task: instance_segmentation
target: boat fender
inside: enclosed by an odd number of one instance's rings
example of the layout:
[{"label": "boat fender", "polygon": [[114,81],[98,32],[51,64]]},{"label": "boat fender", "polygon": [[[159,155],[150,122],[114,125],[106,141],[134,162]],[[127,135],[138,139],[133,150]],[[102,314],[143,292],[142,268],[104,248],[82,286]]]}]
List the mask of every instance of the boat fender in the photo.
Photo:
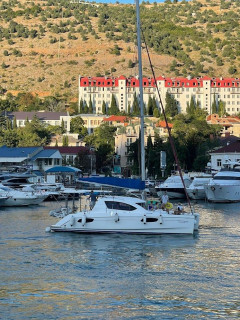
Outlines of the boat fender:
[{"label": "boat fender", "polygon": [[73,216],[71,216],[70,223],[71,226],[73,226],[75,222],[75,217]]},{"label": "boat fender", "polygon": [[82,218],[82,225],[83,227],[86,223],[86,215],[85,212]]},{"label": "boat fender", "polygon": [[163,219],[162,215],[160,215],[158,221],[159,219],[159,223],[162,224],[163,224]]},{"label": "boat fender", "polygon": [[45,232],[51,232],[51,228],[50,227],[46,227]]},{"label": "boat fender", "polygon": [[146,224],[147,223],[147,219],[146,214],[144,214],[143,219],[143,223]]},{"label": "boat fender", "polygon": [[117,222],[119,221],[119,218],[118,213],[115,213],[114,217],[114,221]]},{"label": "boat fender", "polygon": [[211,186],[211,190],[214,191],[215,191],[215,187],[213,186]]}]

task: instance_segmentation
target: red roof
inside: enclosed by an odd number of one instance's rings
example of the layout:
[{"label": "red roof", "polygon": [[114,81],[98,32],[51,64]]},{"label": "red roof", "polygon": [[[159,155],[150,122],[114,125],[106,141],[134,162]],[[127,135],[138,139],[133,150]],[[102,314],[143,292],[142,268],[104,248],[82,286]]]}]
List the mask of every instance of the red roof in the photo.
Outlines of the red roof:
[{"label": "red roof", "polygon": [[117,122],[124,123],[128,121],[128,117],[126,116],[119,116],[113,115],[107,118],[104,118],[103,121],[108,122]]},{"label": "red roof", "polygon": [[240,124],[240,119],[236,116],[219,117],[219,115],[217,114],[211,114],[206,117],[206,120],[212,124],[217,124],[227,126],[225,125],[232,126],[232,124]]},{"label": "red roof", "polygon": [[[156,127],[161,127],[166,128],[167,126],[166,127],[166,122],[164,121],[159,120],[161,121],[157,122]],[[168,127],[171,128],[173,128],[173,124],[169,123],[168,122]]]},{"label": "red roof", "polygon": [[[181,77],[173,78],[166,78],[161,76],[156,78],[156,81],[164,81],[165,87],[203,87],[203,81],[210,81],[211,87],[240,87],[240,78],[211,78],[207,76],[203,77],[199,77],[188,79],[190,78],[179,78]],[[127,78],[121,75],[121,76],[117,78],[111,77],[80,77],[80,87],[119,87],[119,80],[126,80],[126,87],[139,87],[139,79],[135,77],[131,77]],[[149,78],[143,77],[143,87],[156,87],[156,84],[153,78]]]},{"label": "red roof", "polygon": [[48,146],[45,146],[44,149],[55,149],[60,150],[58,151],[62,154],[78,154],[79,152],[87,149],[88,150],[89,148],[81,146],[59,146],[61,147],[57,146],[52,147]]}]

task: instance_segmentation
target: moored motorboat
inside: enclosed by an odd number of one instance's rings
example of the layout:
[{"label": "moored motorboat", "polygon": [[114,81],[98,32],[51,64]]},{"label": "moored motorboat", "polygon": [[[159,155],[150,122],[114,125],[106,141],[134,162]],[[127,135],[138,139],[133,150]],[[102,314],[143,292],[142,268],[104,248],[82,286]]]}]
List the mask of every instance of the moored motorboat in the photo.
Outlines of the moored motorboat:
[{"label": "moored motorboat", "polygon": [[240,162],[227,161],[223,166],[223,167],[209,182],[205,187],[206,196],[208,201],[215,202],[240,202]]},{"label": "moored motorboat", "polygon": [[[186,198],[186,194],[185,191],[180,175],[176,173],[174,173],[169,177],[162,183],[161,183],[155,187],[158,196],[160,197],[164,194],[165,190],[170,198]],[[191,183],[191,179],[189,175],[189,174],[185,173],[183,176],[183,179],[186,187],[188,187]]]},{"label": "moored motorboat", "polygon": [[186,188],[188,195],[190,199],[199,200],[201,200],[206,199],[205,186],[206,185],[209,183],[212,178],[212,175],[203,173],[204,174],[198,175],[200,176],[195,176],[191,184]]},{"label": "moored motorboat", "polygon": [[40,192],[25,191],[17,190],[4,186],[0,184],[0,195],[7,198],[1,201],[1,206],[25,206],[39,204],[45,200],[46,196],[46,195]]},{"label": "moored motorboat", "polygon": [[141,199],[131,197],[111,196],[105,196],[99,198],[92,210],[87,210],[79,211],[73,214],[69,214],[55,224],[50,226],[47,231],[64,232],[93,233],[121,233],[144,234],[191,234],[198,229],[199,221],[199,215],[196,213],[184,213],[177,215],[172,211],[169,213],[161,209],[151,210],[144,209],[146,202]]}]

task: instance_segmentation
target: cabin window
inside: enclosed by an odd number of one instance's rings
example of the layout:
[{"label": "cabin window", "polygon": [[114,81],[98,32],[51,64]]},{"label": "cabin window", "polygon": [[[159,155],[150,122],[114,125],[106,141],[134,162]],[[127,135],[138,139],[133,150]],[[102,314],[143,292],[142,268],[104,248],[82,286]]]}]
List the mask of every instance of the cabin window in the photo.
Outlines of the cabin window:
[{"label": "cabin window", "polygon": [[108,209],[113,209],[127,211],[133,211],[137,209],[133,206],[122,202],[110,201],[105,201],[105,203]]}]

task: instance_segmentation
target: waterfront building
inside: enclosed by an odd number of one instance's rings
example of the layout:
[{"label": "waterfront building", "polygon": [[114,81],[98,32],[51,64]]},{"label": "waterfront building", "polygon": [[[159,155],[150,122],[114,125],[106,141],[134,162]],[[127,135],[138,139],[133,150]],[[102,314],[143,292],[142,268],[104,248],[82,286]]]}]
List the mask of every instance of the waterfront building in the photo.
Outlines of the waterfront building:
[{"label": "waterfront building", "polygon": [[[240,112],[240,78],[212,78],[208,77],[190,78],[177,78],[157,77],[156,82],[151,78],[143,78],[143,100],[146,107],[150,97],[155,99],[159,108],[159,100],[157,90],[158,87],[164,107],[165,105],[165,98],[167,92],[171,94],[178,103],[179,112],[185,113],[188,104],[192,98],[199,103],[201,108],[211,114],[213,101],[216,101],[217,106],[220,101],[224,102],[226,111],[230,115],[235,114]],[[93,113],[98,114],[102,114],[102,105],[104,100],[108,109],[111,106],[112,96],[116,99],[117,106],[120,112],[128,112],[130,107],[133,105],[134,97],[139,95],[139,79],[136,77],[127,78],[122,76],[116,78],[110,77],[85,77],[79,76],[79,109],[81,101],[89,105],[90,99],[93,107]]]},{"label": "waterfront building", "polygon": [[68,112],[58,112],[34,111],[28,112],[19,111],[15,112],[7,112],[6,116],[12,121],[13,124],[15,118],[17,127],[24,127],[27,121],[31,122],[32,120],[35,116],[43,123],[48,124],[46,125],[61,126],[63,122],[64,129],[65,129],[67,133],[70,132],[70,121],[71,117],[70,117]]},{"label": "waterfront building", "polygon": [[43,149],[50,150],[57,150],[60,152],[62,159],[62,164],[65,165],[74,166],[76,165],[75,160],[78,155],[81,154],[86,156],[86,160],[85,163],[87,161],[89,165],[89,172],[91,169],[91,173],[96,171],[96,157],[95,152],[92,148],[81,146],[59,146],[53,147],[47,146]]},{"label": "waterfront building", "polygon": [[2,146],[0,149],[0,166],[1,170],[7,169],[12,166],[25,166],[34,171],[39,171],[43,172],[48,169],[54,166],[62,166],[62,157],[59,151],[55,149],[47,150],[42,147],[12,147]]},{"label": "waterfront building", "polygon": [[79,116],[83,119],[84,123],[84,126],[88,129],[88,133],[90,134],[93,133],[94,129],[98,127],[99,127],[102,122],[105,117],[106,119],[106,115],[98,114],[78,114],[80,115],[73,116],[70,118],[79,117]]},{"label": "waterfront building", "polygon": [[[115,154],[119,157],[118,160],[120,160],[119,164],[123,170],[131,166],[133,161],[129,157],[129,149],[131,144],[135,142],[139,138],[140,132],[140,119],[136,117],[131,119],[130,121],[123,126],[121,125],[118,126],[115,137]],[[157,133],[164,142],[168,136],[168,134],[165,121],[162,121],[157,118],[151,117],[146,117],[145,122],[145,130],[144,141],[145,147],[147,144],[147,140],[150,135],[153,144]],[[169,128],[172,129],[173,125],[169,122]]]},{"label": "waterfront building", "polygon": [[217,114],[211,114],[206,117],[206,120],[208,124],[216,125],[220,125],[222,127],[221,131],[221,135],[224,136],[233,135],[237,137],[240,137],[240,121],[239,117],[235,116],[227,116],[221,117]]},{"label": "waterfront building", "polygon": [[227,160],[233,162],[240,162],[240,139],[236,141],[228,144],[218,149],[213,151],[210,153],[211,159],[211,168],[214,170],[220,170],[222,166],[226,161]]}]

